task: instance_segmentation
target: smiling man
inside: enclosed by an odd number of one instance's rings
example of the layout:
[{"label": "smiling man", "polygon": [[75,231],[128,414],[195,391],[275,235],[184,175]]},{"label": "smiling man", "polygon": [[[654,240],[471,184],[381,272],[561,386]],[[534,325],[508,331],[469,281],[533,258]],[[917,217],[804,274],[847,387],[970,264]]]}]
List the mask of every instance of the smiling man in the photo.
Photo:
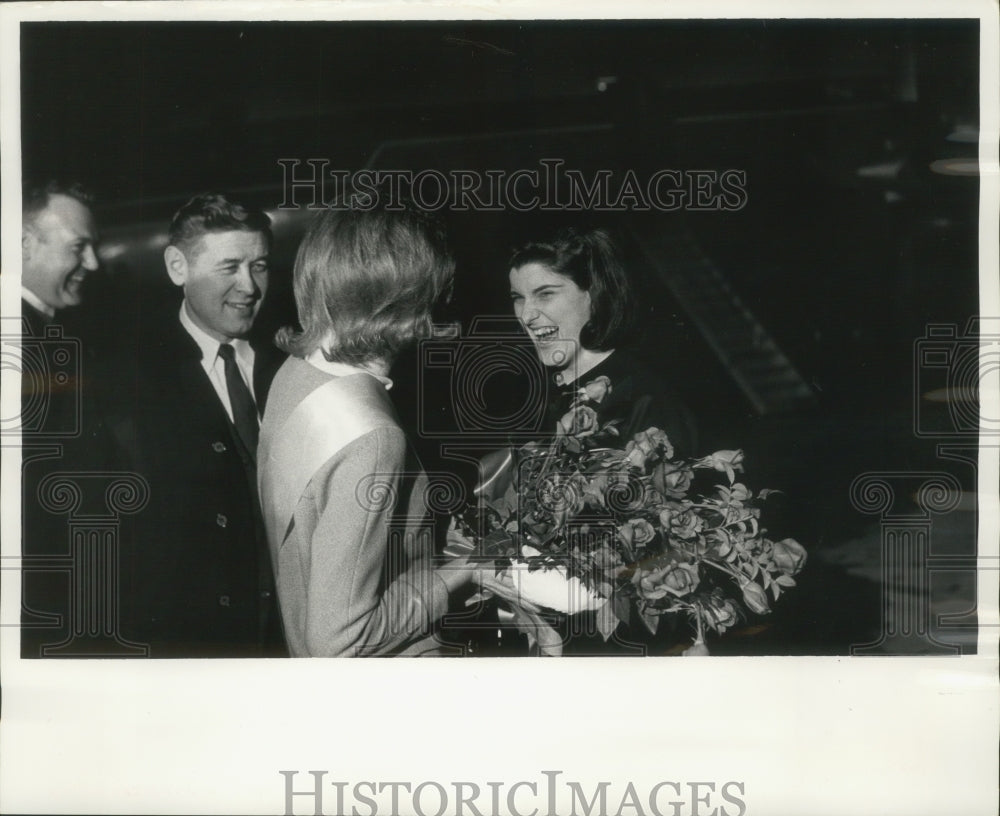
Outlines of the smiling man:
[{"label": "smiling man", "polygon": [[55,633],[51,627],[53,614],[66,621],[71,607],[64,575],[47,568],[45,563],[65,556],[68,530],[65,515],[48,510],[38,496],[47,479],[59,472],[90,469],[91,461],[85,453],[91,427],[80,423],[92,420],[90,389],[82,387],[96,343],[79,317],[85,279],[100,266],[96,257],[97,233],[89,195],[82,187],[51,181],[43,186],[25,185],[22,197],[22,228],[21,307],[23,344],[21,353],[22,467],[21,531],[25,570],[22,576],[22,654],[27,657],[39,657],[43,645],[54,646],[68,638],[69,626]]},{"label": "smiling man", "polygon": [[173,217],[164,259],[168,277],[184,293],[179,307],[171,307],[160,321],[144,315],[142,336],[125,348],[103,377],[105,425],[113,455],[108,466],[140,474],[149,485],[149,505],[122,524],[119,633],[128,641],[148,645],[151,657],[224,657],[281,655],[283,648],[272,575],[256,492],[256,451],[259,423],[270,381],[284,357],[268,339],[250,336],[268,288],[271,233],[268,215],[217,193],[193,197]]},{"label": "smiling man", "polygon": [[87,274],[98,269],[96,250],[98,239],[94,218],[90,208],[92,200],[89,194],[79,185],[66,186],[53,181],[43,187],[26,187],[22,199],[22,316],[27,322],[30,335],[42,335],[45,326],[52,322],[60,310],[81,304],[82,287]]}]

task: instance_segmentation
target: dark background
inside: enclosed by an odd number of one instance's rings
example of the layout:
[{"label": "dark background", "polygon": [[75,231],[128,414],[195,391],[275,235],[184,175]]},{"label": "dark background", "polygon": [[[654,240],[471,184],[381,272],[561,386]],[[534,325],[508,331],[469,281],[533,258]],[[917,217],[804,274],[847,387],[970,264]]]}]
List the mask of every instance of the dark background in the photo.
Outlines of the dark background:
[{"label": "dark background", "polygon": [[[960,336],[977,311],[978,178],[953,162],[978,155],[979,38],[977,21],[745,21],[147,24],[24,24],[22,28],[22,152],[25,177],[79,179],[98,191],[103,265],[86,308],[96,344],[128,342],[150,303],[175,309],[179,294],[166,279],[160,254],[168,218],[192,193],[227,188],[272,209],[282,200],[280,159],[328,159],[332,168],[538,169],[538,159],[556,157],[586,175],[601,167],[646,178],[658,168],[745,171],[747,204],[736,212],[446,213],[459,265],[450,312],[467,330],[474,316],[507,313],[506,259],[516,243],[567,223],[604,225],[616,230],[643,298],[642,352],[663,369],[698,418],[702,450],[744,447],[751,487],[783,487],[769,523],[777,534],[795,534],[812,552],[802,587],[780,604],[768,631],[725,647],[738,652],[841,653],[878,635],[879,520],[853,507],[848,485],[865,471],[948,471],[974,491],[975,466],[939,455],[952,419],[946,404],[920,403],[920,394],[943,385],[942,374],[921,368],[915,346],[930,324],[953,324]],[[793,370],[804,391],[759,405],[740,384],[738,358],[751,342],[728,323],[735,297]],[[289,274],[304,212],[277,212],[274,274],[262,332],[293,319]],[[397,365],[395,395],[426,460],[439,466],[440,438],[419,433],[427,397],[415,355]],[[700,304],[678,294],[678,281],[692,264],[712,269],[726,285],[729,300]],[[933,545],[964,557],[975,552],[975,511],[954,512],[935,533]],[[972,604],[967,580],[941,590],[950,602]],[[937,635],[968,648],[974,629],[937,630]],[[493,388],[516,396],[517,381],[499,376]],[[917,433],[925,420],[942,434]]]}]

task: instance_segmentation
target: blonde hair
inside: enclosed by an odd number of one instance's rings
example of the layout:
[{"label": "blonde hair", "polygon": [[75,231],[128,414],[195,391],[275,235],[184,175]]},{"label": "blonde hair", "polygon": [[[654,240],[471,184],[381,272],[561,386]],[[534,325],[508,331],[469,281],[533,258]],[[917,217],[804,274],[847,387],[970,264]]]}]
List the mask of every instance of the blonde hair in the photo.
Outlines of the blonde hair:
[{"label": "blonde hair", "polygon": [[358,364],[376,360],[391,361],[405,346],[432,333],[432,308],[453,281],[454,263],[439,223],[428,213],[396,202],[396,208],[360,208],[357,204],[324,210],[313,220],[299,248],[294,267],[294,293],[302,331],[286,327],[279,331],[275,342],[294,356],[304,357],[320,348],[327,360]]}]

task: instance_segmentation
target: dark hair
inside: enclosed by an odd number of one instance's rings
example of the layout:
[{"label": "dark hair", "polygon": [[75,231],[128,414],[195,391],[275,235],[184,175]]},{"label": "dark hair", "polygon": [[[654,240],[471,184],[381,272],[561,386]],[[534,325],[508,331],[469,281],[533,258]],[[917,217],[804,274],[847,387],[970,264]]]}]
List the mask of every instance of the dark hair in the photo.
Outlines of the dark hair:
[{"label": "dark hair", "polygon": [[51,196],[56,195],[62,195],[71,198],[88,207],[92,206],[94,202],[94,196],[89,190],[79,183],[66,184],[58,180],[50,180],[41,185],[27,184],[22,188],[22,220],[24,224],[29,223],[48,206]]},{"label": "dark hair", "polygon": [[514,270],[531,263],[538,263],[556,273],[569,278],[581,289],[589,292],[591,300],[591,315],[581,331],[580,344],[588,350],[603,351],[614,349],[623,339],[633,324],[633,293],[617,248],[610,234],[602,228],[582,231],[570,228],[559,232],[552,242],[530,242],[517,249],[511,256],[507,269]]},{"label": "dark hair", "polygon": [[432,308],[453,280],[454,265],[441,224],[430,214],[408,203],[377,198],[373,207],[360,206],[358,199],[347,199],[349,203],[319,213],[311,223],[298,250],[294,268],[294,294],[302,329],[299,333],[287,327],[278,332],[277,343],[283,349],[302,358],[320,348],[327,360],[358,364],[376,360],[390,361],[407,345],[432,333]]},{"label": "dark hair", "polygon": [[209,233],[235,231],[259,232],[264,234],[269,244],[272,238],[270,218],[262,210],[246,206],[221,193],[203,193],[193,197],[176,212],[169,227],[169,244],[177,247],[184,251],[190,251],[197,240]]}]

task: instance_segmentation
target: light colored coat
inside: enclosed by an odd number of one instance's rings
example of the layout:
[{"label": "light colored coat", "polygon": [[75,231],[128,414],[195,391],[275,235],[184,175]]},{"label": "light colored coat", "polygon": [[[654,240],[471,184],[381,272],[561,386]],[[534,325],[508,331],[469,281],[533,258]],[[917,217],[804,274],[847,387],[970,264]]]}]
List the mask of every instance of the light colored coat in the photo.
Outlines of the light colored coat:
[{"label": "light colored coat", "polygon": [[367,373],[336,377],[296,358],[289,358],[275,377],[258,447],[258,481],[286,637],[291,656],[354,656],[438,653],[432,628],[447,609],[447,588],[430,566],[433,531],[424,503],[428,480],[408,447],[383,384]]}]

